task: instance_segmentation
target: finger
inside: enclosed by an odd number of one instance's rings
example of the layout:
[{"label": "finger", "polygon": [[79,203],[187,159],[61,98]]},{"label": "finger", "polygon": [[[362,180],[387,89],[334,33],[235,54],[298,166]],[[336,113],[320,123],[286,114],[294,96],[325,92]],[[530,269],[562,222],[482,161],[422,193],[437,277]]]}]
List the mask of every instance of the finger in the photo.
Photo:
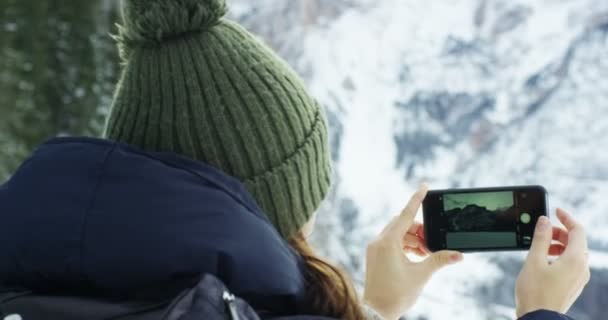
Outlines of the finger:
[{"label": "finger", "polygon": [[421,249],[422,248],[417,249],[418,253],[415,254],[420,257],[424,257],[424,258],[429,256],[431,253],[430,251]]},{"label": "finger", "polygon": [[422,223],[415,221],[413,225],[411,226],[407,232],[407,234],[411,234],[416,236],[425,241],[424,226]]},{"label": "finger", "polygon": [[425,255],[429,255],[433,253],[428,248],[424,240],[416,237],[417,238],[409,238],[408,236],[408,239],[404,239],[403,247],[404,249],[413,250],[420,250]]},{"label": "finger", "polygon": [[[406,220],[413,221],[414,218],[418,210],[428,191],[428,187],[424,184],[419,187],[416,193],[414,193],[401,213],[400,216],[406,218]],[[410,224],[411,226],[411,221]]]},{"label": "finger", "polygon": [[426,241],[426,237],[424,231],[424,229],[419,233],[416,235],[418,236],[422,239]]},{"label": "finger", "polygon": [[411,253],[417,256],[422,257],[426,257],[431,253],[426,252],[424,249],[420,248],[409,248],[407,247],[403,249],[405,253]]},{"label": "finger", "polygon": [[411,234],[424,238],[424,227],[422,223],[415,221],[413,223],[408,230],[407,233]]},{"label": "finger", "polygon": [[563,228],[554,226],[552,232],[552,239],[558,241],[562,244],[566,246],[568,243],[568,232],[565,230]]},{"label": "finger", "polygon": [[562,255],[566,247],[564,245],[558,244],[552,244],[549,249],[548,254],[550,256],[558,256]]},{"label": "finger", "polygon": [[425,244],[424,246],[419,248],[421,250],[427,255],[431,255],[433,252],[429,249],[428,248]]},{"label": "finger", "polygon": [[414,248],[422,248],[426,249],[426,244],[424,240],[416,236],[410,234],[406,234],[403,239],[403,246]]},{"label": "finger", "polygon": [[380,237],[384,237],[387,234],[389,234],[392,227],[396,222],[397,218],[397,216],[393,216],[395,217],[392,217],[388,224],[384,227],[380,235]]},{"label": "finger", "polygon": [[574,256],[579,256],[585,254],[588,250],[585,230],[572,216],[562,209],[557,209],[557,214],[558,218],[563,225],[567,228],[568,232],[568,244],[563,254],[563,255]]},{"label": "finger", "polygon": [[568,230],[572,229],[576,227],[578,223],[577,222],[571,215],[564,210],[560,208],[556,208],[556,214],[559,220],[564,226]]},{"label": "finger", "polygon": [[425,268],[424,269],[427,273],[428,276],[432,275],[436,271],[448,265],[457,263],[463,260],[464,257],[462,253],[455,251],[442,250],[432,253],[427,259],[422,262]]},{"label": "finger", "polygon": [[414,222],[414,225],[413,225],[409,228],[405,234],[413,235],[422,239],[424,239],[424,236],[423,225],[417,222]]},{"label": "finger", "polygon": [[414,222],[414,218],[422,201],[426,195],[428,189],[426,185],[422,185],[418,191],[416,191],[399,216],[395,217],[394,221],[386,228],[386,234],[390,237],[395,237],[395,238],[403,236],[403,233],[407,232],[410,228]]},{"label": "finger", "polygon": [[552,237],[552,230],[551,225],[549,220],[546,216],[542,216],[538,218],[531,246],[526,261],[528,263],[546,264],[551,243]]}]

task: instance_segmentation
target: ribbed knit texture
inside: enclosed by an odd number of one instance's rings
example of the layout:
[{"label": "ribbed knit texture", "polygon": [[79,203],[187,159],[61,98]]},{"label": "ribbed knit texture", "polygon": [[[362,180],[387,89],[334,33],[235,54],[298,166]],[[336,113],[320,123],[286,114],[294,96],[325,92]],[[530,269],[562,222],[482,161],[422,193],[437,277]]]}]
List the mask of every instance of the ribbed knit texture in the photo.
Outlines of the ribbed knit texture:
[{"label": "ribbed knit texture", "polygon": [[[286,238],[290,237],[306,223],[324,198],[330,184],[331,172],[327,139],[327,124],[321,108],[307,92],[302,82],[292,69],[270,49],[239,25],[228,20],[204,21],[198,24],[209,28],[189,30],[182,27],[176,32],[166,31],[167,18],[160,16],[164,30],[150,33],[154,37],[147,39],[140,27],[135,34],[127,28],[138,24],[132,21],[125,23],[118,38],[125,61],[122,77],[117,87],[115,98],[104,135],[108,138],[134,145],[150,151],[174,152],[210,164],[242,181],[279,231]],[[145,27],[154,28],[154,19],[147,15]],[[163,0],[180,5],[197,1]],[[218,9],[217,1],[200,0],[201,3],[212,2]],[[134,19],[123,10],[125,20]]]}]

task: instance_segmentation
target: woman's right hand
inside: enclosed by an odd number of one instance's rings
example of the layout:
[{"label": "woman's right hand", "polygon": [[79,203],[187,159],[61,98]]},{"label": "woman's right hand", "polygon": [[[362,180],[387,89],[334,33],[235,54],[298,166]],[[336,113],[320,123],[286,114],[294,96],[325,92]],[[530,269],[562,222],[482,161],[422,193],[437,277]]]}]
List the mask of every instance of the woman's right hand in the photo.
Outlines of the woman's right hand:
[{"label": "woman's right hand", "polygon": [[[516,283],[516,292],[517,316],[521,317],[527,313],[542,309],[565,313],[579,296],[590,278],[590,271],[588,261],[588,250],[585,231],[582,226],[563,210],[557,209],[557,217],[566,228],[552,227],[548,218],[544,216],[538,219],[532,244],[527,259]],[[548,255],[559,255],[559,259],[552,261],[548,260]],[[552,244],[552,240],[558,242]]]},{"label": "woman's right hand", "polygon": [[[366,267],[366,279],[364,293],[364,302],[386,319],[397,319],[407,311],[417,300],[423,288],[430,279],[434,273],[445,266],[456,263],[462,260],[463,256],[461,252],[443,250],[431,253],[426,245],[423,225],[414,221],[417,212],[427,193],[427,186],[423,185],[412,197],[402,212],[391,221],[377,238],[368,245]],[[427,258],[420,262],[410,261],[404,252],[411,252]]]}]

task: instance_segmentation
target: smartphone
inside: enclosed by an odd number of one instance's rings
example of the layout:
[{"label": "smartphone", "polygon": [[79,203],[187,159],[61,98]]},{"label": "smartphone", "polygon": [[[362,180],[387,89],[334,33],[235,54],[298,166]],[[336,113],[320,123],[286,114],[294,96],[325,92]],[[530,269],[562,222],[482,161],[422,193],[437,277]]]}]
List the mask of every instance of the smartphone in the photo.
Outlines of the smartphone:
[{"label": "smartphone", "polygon": [[463,189],[430,190],[423,202],[423,212],[425,239],[430,250],[435,251],[447,249],[465,252],[515,250],[528,250],[531,244],[537,219],[542,215],[548,215],[547,204],[547,192],[543,186],[514,186],[512,187],[502,187]]}]

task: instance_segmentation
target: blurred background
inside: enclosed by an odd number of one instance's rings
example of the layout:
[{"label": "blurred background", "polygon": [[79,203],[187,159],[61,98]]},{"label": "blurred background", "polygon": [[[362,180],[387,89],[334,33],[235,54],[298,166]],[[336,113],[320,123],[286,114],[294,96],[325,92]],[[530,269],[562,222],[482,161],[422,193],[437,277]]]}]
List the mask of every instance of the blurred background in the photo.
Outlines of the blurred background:
[{"label": "blurred background", "polygon": [[[579,320],[605,319],[608,291],[608,0],[455,0],[435,1],[403,0],[228,0],[231,15],[265,40],[303,76],[315,96],[325,105],[331,124],[331,140],[336,184],[321,210],[314,238],[320,251],[349,270],[360,285],[362,281],[365,245],[400,209],[422,180],[435,188],[527,184],[542,184],[548,189],[552,210],[557,205],[570,211],[587,226],[591,248],[592,280],[570,313]],[[111,36],[120,17],[119,0],[1,0],[0,5],[0,182],[6,180],[21,162],[40,143],[56,135],[100,135],[111,104],[114,86],[120,73],[118,55]],[[441,271],[430,283],[407,319],[512,319],[514,312],[513,285],[525,253],[468,254],[462,264]]]}]

